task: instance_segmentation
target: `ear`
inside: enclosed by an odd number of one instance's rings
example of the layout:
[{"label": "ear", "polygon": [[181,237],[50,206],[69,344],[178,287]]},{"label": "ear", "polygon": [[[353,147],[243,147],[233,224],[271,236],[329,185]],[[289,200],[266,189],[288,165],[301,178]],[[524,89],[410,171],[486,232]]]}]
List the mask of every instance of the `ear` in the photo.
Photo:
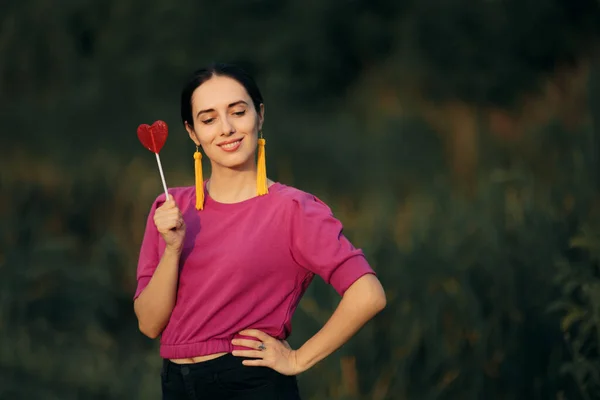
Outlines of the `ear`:
[{"label": "ear", "polygon": [[262,128],[264,121],[264,117],[265,111],[264,104],[260,104],[260,109],[258,113],[258,130],[259,132]]},{"label": "ear", "polygon": [[200,142],[192,126],[186,121],[185,123],[185,127],[188,133],[190,138],[196,145],[196,146],[200,146]]}]

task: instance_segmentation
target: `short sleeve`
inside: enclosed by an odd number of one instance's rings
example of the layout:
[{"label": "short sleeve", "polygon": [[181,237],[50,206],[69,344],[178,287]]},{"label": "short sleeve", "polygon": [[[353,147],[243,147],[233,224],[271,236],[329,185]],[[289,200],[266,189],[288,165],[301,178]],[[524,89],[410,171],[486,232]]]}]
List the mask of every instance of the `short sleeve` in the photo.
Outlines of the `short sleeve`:
[{"label": "short sleeve", "polygon": [[366,274],[375,274],[365,258],[363,251],[355,247],[344,235],[342,223],[335,218],[330,208],[323,202],[313,195],[307,194],[295,200],[292,215],[292,230],[291,249],[293,257],[300,265],[321,277],[324,281],[332,286],[341,296],[358,279]]},{"label": "short sleeve", "polygon": [[147,219],[144,234],[139,254],[136,277],[137,275],[137,287],[134,296],[134,300],[137,298],[148,284],[160,260],[159,249],[159,234],[154,223],[153,217],[155,212],[158,207],[160,197],[153,202]]}]

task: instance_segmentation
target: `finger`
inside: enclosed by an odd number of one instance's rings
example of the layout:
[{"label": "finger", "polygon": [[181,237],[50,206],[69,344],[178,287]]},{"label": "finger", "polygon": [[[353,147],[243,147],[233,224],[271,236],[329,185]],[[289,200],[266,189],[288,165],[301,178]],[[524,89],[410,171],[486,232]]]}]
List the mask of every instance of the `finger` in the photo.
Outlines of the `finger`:
[{"label": "finger", "polygon": [[181,214],[179,212],[175,211],[173,212],[169,211],[155,216],[155,220],[158,221],[162,221],[166,222],[171,221],[176,221],[183,218]]},{"label": "finger", "polygon": [[182,219],[182,216],[177,211],[171,212],[172,211],[168,211],[155,216],[154,219],[157,224],[161,223],[165,224],[174,223],[180,219]]},{"label": "finger", "polygon": [[169,223],[176,224],[181,218],[175,213],[171,214],[169,214],[162,217],[159,220],[166,224],[171,224]]},{"label": "finger", "polygon": [[175,208],[173,208],[166,210],[165,211],[165,215],[170,216],[178,216],[181,214],[179,209],[174,207]]},{"label": "finger", "polygon": [[233,350],[232,354],[237,357],[257,358],[261,358],[264,356],[264,352],[257,350]]},{"label": "finger", "polygon": [[161,211],[157,211],[154,216],[154,220],[157,221],[163,220],[170,217],[172,215],[169,210],[159,210]]},{"label": "finger", "polygon": [[182,227],[183,225],[183,220],[175,219],[169,219],[161,221],[157,224],[157,229],[161,232],[166,232],[173,229],[177,229]]},{"label": "finger", "polygon": [[179,218],[175,220],[173,228],[178,229],[182,228],[184,225],[184,220]]},{"label": "finger", "polygon": [[261,345],[261,342],[255,340],[243,339],[234,339],[233,341],[232,339],[232,344],[258,350],[260,345]]},{"label": "finger", "polygon": [[258,360],[243,360],[242,363],[243,365],[248,366],[268,366],[266,362],[265,361],[261,359],[256,359]]},{"label": "finger", "polygon": [[259,340],[263,342],[269,341],[273,338],[272,337],[261,331],[255,329],[251,329],[247,330],[244,330],[238,333],[241,335],[255,337],[259,339]]},{"label": "finger", "polygon": [[175,225],[179,219],[173,216],[161,216],[156,218],[155,223],[160,226],[173,225]]},{"label": "finger", "polygon": [[169,199],[164,202],[159,208],[165,210],[171,209],[175,207],[176,205],[175,201],[169,196]]}]

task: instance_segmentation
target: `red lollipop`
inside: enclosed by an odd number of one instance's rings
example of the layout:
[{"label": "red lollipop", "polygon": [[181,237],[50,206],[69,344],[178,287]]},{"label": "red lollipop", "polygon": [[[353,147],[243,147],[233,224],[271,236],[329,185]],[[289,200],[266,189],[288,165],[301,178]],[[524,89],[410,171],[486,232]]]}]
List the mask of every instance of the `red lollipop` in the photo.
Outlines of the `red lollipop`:
[{"label": "red lollipop", "polygon": [[154,153],[155,153],[160,174],[167,200],[169,198],[168,192],[160,160],[159,153],[165,143],[168,136],[168,125],[163,121],[158,120],[151,125],[145,124],[138,125],[137,134],[138,138],[144,147]]}]

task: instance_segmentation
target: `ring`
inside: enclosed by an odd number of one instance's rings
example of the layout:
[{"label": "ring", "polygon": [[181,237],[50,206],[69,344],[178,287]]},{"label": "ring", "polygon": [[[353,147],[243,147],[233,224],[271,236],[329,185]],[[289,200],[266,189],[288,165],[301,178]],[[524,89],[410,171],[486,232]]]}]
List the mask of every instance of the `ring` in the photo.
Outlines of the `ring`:
[{"label": "ring", "polygon": [[264,343],[261,343],[258,347],[258,349],[262,351],[266,350],[266,345],[265,347]]}]

